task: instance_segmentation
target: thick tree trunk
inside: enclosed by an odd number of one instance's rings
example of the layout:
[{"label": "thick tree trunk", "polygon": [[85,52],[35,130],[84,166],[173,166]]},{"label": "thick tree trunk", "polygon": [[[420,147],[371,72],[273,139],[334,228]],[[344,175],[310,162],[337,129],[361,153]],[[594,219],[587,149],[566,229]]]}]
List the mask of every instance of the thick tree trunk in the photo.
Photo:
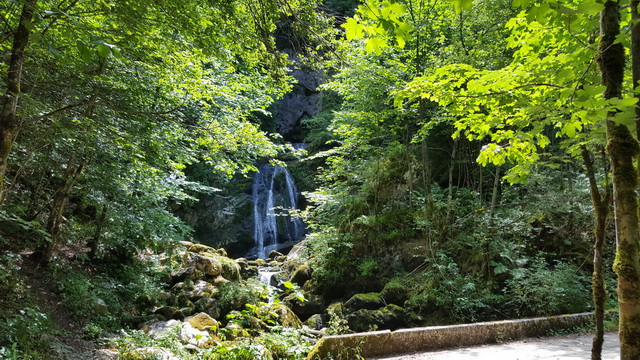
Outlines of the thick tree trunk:
[{"label": "thick tree trunk", "polygon": [[[637,174],[634,164],[634,159],[640,150],[637,142],[627,127],[616,123],[611,120],[615,113],[610,113],[606,122],[607,138],[607,150],[611,160],[613,179],[613,192],[617,242],[614,269],[618,277],[618,291],[620,320],[619,333],[621,348],[621,360],[635,360],[640,359],[640,276],[639,248],[640,240],[638,224],[638,200],[635,191],[637,187]],[[618,1],[606,1],[600,17],[601,40],[599,46],[600,54],[598,62],[602,75],[602,81],[606,88],[604,96],[608,99],[621,97],[624,74],[625,58],[623,45],[615,41],[620,32],[620,7]]]},{"label": "thick tree trunk", "polygon": [[18,132],[17,107],[18,101],[21,91],[21,85],[22,69],[25,57],[25,52],[29,41],[30,33],[29,28],[31,25],[37,3],[37,0],[26,0],[23,6],[20,18],[20,22],[14,34],[12,50],[6,78],[6,93],[2,102],[2,112],[0,116],[0,195],[3,191],[5,174],[6,174],[8,162],[8,157],[13,145],[14,140]]},{"label": "thick tree trunk", "polygon": [[582,154],[590,186],[590,192],[594,209],[595,220],[594,235],[595,240],[594,245],[594,250],[592,282],[592,292],[593,296],[596,328],[596,332],[593,338],[591,356],[591,360],[601,360],[601,356],[604,339],[604,321],[605,303],[607,298],[605,282],[603,271],[603,251],[605,236],[606,220],[608,216],[610,199],[611,196],[610,187],[606,185],[604,196],[600,192],[596,178],[594,165],[589,152],[586,147],[582,147]]}]

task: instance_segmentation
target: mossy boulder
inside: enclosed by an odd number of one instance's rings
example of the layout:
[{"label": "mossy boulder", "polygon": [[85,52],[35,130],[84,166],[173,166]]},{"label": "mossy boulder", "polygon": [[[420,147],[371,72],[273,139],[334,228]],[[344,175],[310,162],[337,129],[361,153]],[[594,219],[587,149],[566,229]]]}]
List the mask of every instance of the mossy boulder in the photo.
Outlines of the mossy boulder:
[{"label": "mossy boulder", "polygon": [[221,318],[222,313],[222,309],[219,305],[217,300],[212,298],[203,298],[198,300],[194,303],[196,311],[202,312],[206,313],[215,319]]},{"label": "mossy boulder", "polygon": [[385,329],[391,329],[393,330],[405,326],[405,310],[395,304],[391,304],[383,308],[375,310],[365,309],[358,310],[353,313],[346,316],[346,320],[350,329],[356,332],[362,332]]},{"label": "mossy boulder", "polygon": [[223,266],[219,260],[220,256],[212,256],[207,253],[202,254],[190,252],[185,252],[183,255],[183,262],[188,266],[192,266],[201,271],[207,276],[217,276],[221,274]]},{"label": "mossy boulder", "polygon": [[401,306],[409,299],[409,295],[408,291],[409,287],[402,283],[398,281],[392,281],[387,283],[383,289],[380,294],[384,302],[388,304],[395,304]]},{"label": "mossy boulder", "polygon": [[300,319],[305,320],[315,314],[322,313],[324,310],[324,304],[323,299],[321,296],[313,294],[308,294],[304,293],[304,301],[302,301],[296,296],[298,295],[292,293],[285,297],[283,301],[286,305],[292,309],[293,311]]},{"label": "mossy boulder", "polygon": [[342,317],[345,313],[344,304],[340,302],[334,302],[328,306],[326,310],[327,314],[335,316]]},{"label": "mossy boulder", "polygon": [[208,282],[202,280],[198,280],[191,289],[182,291],[186,295],[189,300],[193,302],[198,300],[202,298],[209,298],[214,297],[218,290],[216,287]]},{"label": "mossy boulder", "polygon": [[221,276],[228,280],[233,281],[237,281],[241,280],[241,269],[239,264],[235,260],[228,258],[224,256],[217,255],[213,255],[213,259],[217,260],[222,266],[221,272]]},{"label": "mossy boulder", "polygon": [[324,323],[323,318],[321,314],[315,314],[310,317],[304,322],[304,325],[310,328],[310,329],[319,330],[323,328],[324,327]]},{"label": "mossy boulder", "polygon": [[282,303],[271,304],[271,311],[278,315],[278,321],[282,326],[290,328],[302,328],[302,323],[300,319],[289,307]]},{"label": "mossy boulder", "polygon": [[180,312],[180,308],[175,306],[171,306],[167,305],[156,309],[154,313],[157,314],[162,315],[165,319],[169,320],[174,319],[180,319],[182,318],[182,314]]},{"label": "mossy boulder", "polygon": [[305,284],[309,280],[310,280],[312,275],[312,271],[308,263],[302,263],[294,269],[289,280],[290,282],[295,283],[301,286]]},{"label": "mossy boulder", "polygon": [[345,302],[344,305],[345,309],[349,312],[351,312],[364,309],[369,310],[373,310],[381,308],[385,305],[382,298],[380,293],[373,292],[367,293],[353,295],[350,299]]},{"label": "mossy boulder", "polygon": [[284,290],[283,284],[289,280],[289,273],[285,271],[281,271],[276,273],[271,277],[270,284],[272,286],[280,288]]},{"label": "mossy boulder", "polygon": [[202,330],[207,331],[210,333],[217,333],[219,328],[219,322],[206,313],[202,312],[185,319],[184,322],[190,324],[194,328],[198,330]]}]

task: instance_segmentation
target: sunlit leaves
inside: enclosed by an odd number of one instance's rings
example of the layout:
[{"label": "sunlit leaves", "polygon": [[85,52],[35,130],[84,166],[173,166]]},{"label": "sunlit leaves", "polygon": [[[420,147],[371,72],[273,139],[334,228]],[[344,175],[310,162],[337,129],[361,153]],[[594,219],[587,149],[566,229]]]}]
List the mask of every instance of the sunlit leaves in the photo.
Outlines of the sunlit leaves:
[{"label": "sunlit leaves", "polygon": [[345,35],[347,40],[356,40],[365,38],[366,50],[371,53],[381,54],[384,48],[388,47],[390,44],[394,44],[400,48],[404,48],[406,42],[410,37],[412,26],[403,20],[407,13],[407,7],[403,4],[399,3],[394,0],[370,0],[358,7],[356,15],[345,22],[342,26],[346,30]]},{"label": "sunlit leaves", "polygon": [[449,0],[454,6],[455,12],[459,14],[464,10],[465,11],[471,10],[472,6],[473,0]]}]

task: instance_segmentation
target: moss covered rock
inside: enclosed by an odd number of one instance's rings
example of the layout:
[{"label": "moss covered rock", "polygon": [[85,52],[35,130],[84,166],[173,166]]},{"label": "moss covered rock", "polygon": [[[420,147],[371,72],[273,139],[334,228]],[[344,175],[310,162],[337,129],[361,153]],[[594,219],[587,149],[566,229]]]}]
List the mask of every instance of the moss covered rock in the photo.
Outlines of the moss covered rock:
[{"label": "moss covered rock", "polygon": [[289,281],[297,284],[301,286],[305,284],[309,280],[310,280],[312,275],[312,271],[308,263],[302,263],[294,269],[291,276]]},{"label": "moss covered rock", "polygon": [[375,310],[365,309],[358,310],[351,314],[347,315],[346,320],[350,329],[357,332],[363,332],[384,329],[396,329],[405,326],[405,313],[402,308],[394,304],[391,304],[383,308]]},{"label": "moss covered rock", "polygon": [[310,294],[304,293],[304,301],[301,301],[296,295],[292,293],[287,296],[283,301],[286,305],[292,309],[293,311],[300,319],[305,320],[315,314],[322,313],[324,310],[324,304],[323,299],[320,295]]},{"label": "moss covered rock", "polygon": [[310,329],[319,330],[323,328],[324,327],[324,323],[323,318],[321,314],[315,314],[310,317],[304,322],[304,325],[310,328]]},{"label": "moss covered rock", "polygon": [[345,309],[349,312],[365,309],[369,310],[373,310],[381,308],[384,304],[383,300],[380,293],[371,292],[371,293],[358,294],[354,295],[348,300],[344,304]]},{"label": "moss covered rock", "polygon": [[217,333],[219,327],[219,322],[206,313],[202,312],[185,319],[184,322],[190,324],[194,328],[198,330],[203,330],[207,331],[211,333]]},{"label": "moss covered rock", "polygon": [[386,304],[395,304],[401,306],[409,299],[409,295],[408,291],[409,287],[402,283],[398,281],[393,281],[386,284],[380,294]]},{"label": "moss covered rock", "polygon": [[282,326],[292,328],[302,328],[302,323],[298,316],[287,306],[281,303],[271,304],[271,310],[278,315],[278,321]]}]

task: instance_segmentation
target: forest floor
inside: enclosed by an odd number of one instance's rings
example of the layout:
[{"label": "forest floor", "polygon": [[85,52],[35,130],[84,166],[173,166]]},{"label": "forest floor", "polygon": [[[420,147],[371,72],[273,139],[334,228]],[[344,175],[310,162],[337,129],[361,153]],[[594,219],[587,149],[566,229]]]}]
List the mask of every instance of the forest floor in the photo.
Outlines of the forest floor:
[{"label": "forest floor", "polygon": [[[415,353],[398,356],[377,358],[374,360],[584,360],[591,359],[591,350],[592,334],[575,334],[563,336],[524,340],[500,344],[486,345],[462,348],[443,351]],[[611,332],[605,334],[605,340],[602,355],[602,360],[610,360],[619,359],[619,344],[617,333]]]},{"label": "forest floor", "polygon": [[67,360],[108,360],[117,359],[117,352],[106,349],[100,349],[95,342],[83,338],[83,321],[69,312],[62,303],[62,299],[56,288],[56,284],[47,277],[46,272],[25,252],[20,265],[20,271],[25,283],[26,290],[30,293],[30,298],[50,320],[52,324],[52,330],[47,339],[51,345],[53,358]]}]

